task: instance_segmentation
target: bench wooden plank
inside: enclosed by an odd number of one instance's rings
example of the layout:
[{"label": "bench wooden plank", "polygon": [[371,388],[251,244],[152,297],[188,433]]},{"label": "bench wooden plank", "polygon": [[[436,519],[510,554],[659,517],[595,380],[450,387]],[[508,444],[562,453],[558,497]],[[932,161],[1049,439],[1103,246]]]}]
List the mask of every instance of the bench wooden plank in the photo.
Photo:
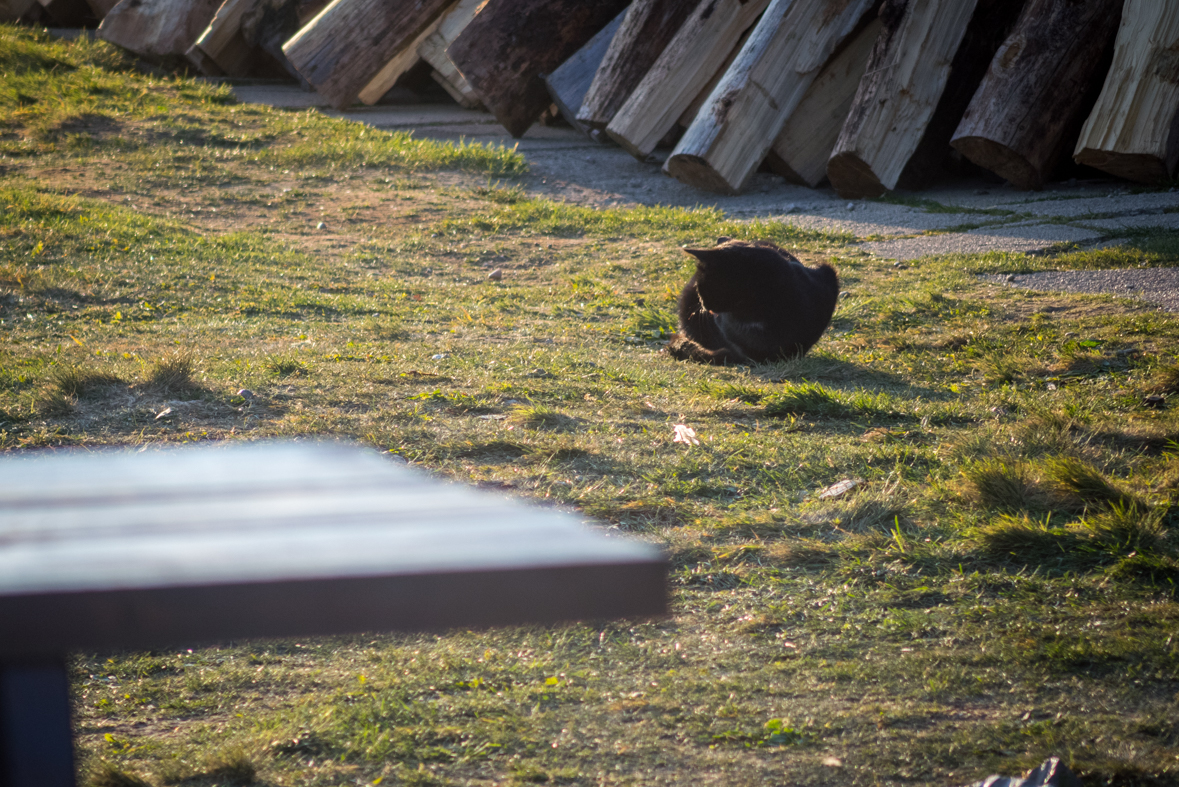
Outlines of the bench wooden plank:
[{"label": "bench wooden plank", "polygon": [[9,455],[0,459],[0,658],[226,639],[541,623],[581,618],[648,616],[666,611],[666,563],[654,547],[590,530],[572,515],[443,482],[352,445],[265,443],[125,453]]}]

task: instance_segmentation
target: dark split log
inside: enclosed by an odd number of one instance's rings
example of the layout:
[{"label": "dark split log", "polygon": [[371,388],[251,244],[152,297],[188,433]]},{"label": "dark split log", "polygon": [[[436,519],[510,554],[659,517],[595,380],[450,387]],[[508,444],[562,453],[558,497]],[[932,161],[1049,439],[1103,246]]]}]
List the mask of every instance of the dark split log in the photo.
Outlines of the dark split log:
[{"label": "dark split log", "polygon": [[577,119],[592,129],[604,130],[695,8],[699,5],[700,0],[635,0],[628,9],[620,28],[614,37],[583,100]]},{"label": "dark split log", "polygon": [[972,162],[995,173],[1022,189],[1040,189],[1062,153],[1073,150],[1081,121],[1092,104],[1094,79],[1103,80],[1105,75],[1098,67],[1109,64],[1105,56],[1117,31],[1123,0],[1029,0],[1011,35],[1004,41],[956,130],[951,145]]},{"label": "dark split log", "polygon": [[521,137],[552,102],[540,75],[552,72],[625,9],[627,0],[606,0],[590,3],[579,0],[490,0],[447,50],[447,54],[486,106],[513,137]]}]

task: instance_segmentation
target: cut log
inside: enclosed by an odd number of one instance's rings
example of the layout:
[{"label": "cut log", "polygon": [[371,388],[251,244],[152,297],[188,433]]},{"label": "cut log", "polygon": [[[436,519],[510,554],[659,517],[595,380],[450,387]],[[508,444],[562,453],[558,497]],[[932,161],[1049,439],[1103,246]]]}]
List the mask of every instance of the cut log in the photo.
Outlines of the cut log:
[{"label": "cut log", "polygon": [[259,0],[225,0],[203,32],[185,54],[188,60],[204,73],[211,76],[245,77],[249,74],[251,60],[254,55],[254,48],[245,41],[241,33],[242,16]]},{"label": "cut log", "polygon": [[612,40],[587,92],[577,116],[579,122],[593,129],[604,130],[611,120],[646,74],[695,8],[700,4],[700,0],[635,0],[628,9],[620,28]]},{"label": "cut log", "polygon": [[183,56],[209,24],[220,5],[220,0],[122,0],[106,15],[97,31],[98,37],[148,59],[156,59]]},{"label": "cut log", "polygon": [[1126,0],[1116,40],[1113,61],[1096,104],[1083,127],[1073,156],[1077,163],[1094,167],[1119,177],[1145,183],[1156,183],[1172,177],[1179,162],[1179,4],[1157,0]]},{"label": "cut log", "polygon": [[600,0],[596,2],[581,0],[490,0],[449,47],[447,54],[488,108],[513,137],[521,137],[552,101],[539,74],[551,72],[584,45],[626,7],[628,0]]},{"label": "cut log", "polygon": [[1071,130],[1075,135],[1088,108],[1083,104],[1095,79],[1103,79],[1105,74],[1096,72],[1117,31],[1123,0],[1029,0],[1012,33],[997,52],[950,143],[970,161],[1005,178],[1019,188],[1039,190],[1064,151],[1073,149],[1076,139],[1064,136]]},{"label": "cut log", "polygon": [[358,97],[360,101],[368,105],[374,104],[390,90],[398,79],[420,61],[419,48],[426,38],[435,32],[442,20],[441,15],[419,34],[417,38],[387,63],[378,73],[361,91]]},{"label": "cut log", "polygon": [[829,0],[772,0],[747,41],[664,165],[664,171],[678,180],[698,188],[726,194],[737,194],[764,158],[785,123],[836,48],[858,28],[877,0],[850,0],[833,6]]},{"label": "cut log", "polygon": [[681,114],[677,120],[678,129],[672,131],[662,139],[658,146],[664,145],[666,140],[674,134],[676,144],[683,132],[691,125],[697,114],[731,66],[742,49],[753,31],[753,26],[744,31],[720,67]]},{"label": "cut log", "polygon": [[826,178],[826,166],[852,104],[857,88],[882,25],[877,17],[855,34],[850,42],[830,58],[786,122],[767,155],[766,164],[775,173],[794,183],[816,187]]},{"label": "cut log", "polygon": [[290,64],[336,109],[344,109],[353,103],[386,63],[411,44],[450,4],[452,0],[335,0],[283,45],[282,50]]},{"label": "cut log", "polygon": [[487,0],[461,0],[443,17],[436,31],[425,40],[418,48],[419,55],[435,69],[431,75],[461,105],[468,108],[477,108],[481,106],[480,99],[466,79],[446,54],[446,50],[461,33],[485,4]]},{"label": "cut log", "polygon": [[587,135],[593,130],[579,121],[577,117],[585,96],[606,53],[626,14],[622,12],[586,44],[551,74],[541,76],[552,99],[561,114],[574,128]]},{"label": "cut log", "polygon": [[648,156],[661,138],[668,133],[699,93],[720,70],[744,32],[752,26],[768,4],[768,0],[705,0],[693,12],[607,126],[607,133],[626,150],[641,160]]},{"label": "cut log", "polygon": [[1000,43],[1008,35],[1022,5],[1022,0],[935,0],[926,1],[884,0],[880,13],[883,27],[826,170],[832,185],[843,198],[874,197],[896,187],[904,175],[905,185],[914,186],[929,176],[950,150],[947,144]]}]

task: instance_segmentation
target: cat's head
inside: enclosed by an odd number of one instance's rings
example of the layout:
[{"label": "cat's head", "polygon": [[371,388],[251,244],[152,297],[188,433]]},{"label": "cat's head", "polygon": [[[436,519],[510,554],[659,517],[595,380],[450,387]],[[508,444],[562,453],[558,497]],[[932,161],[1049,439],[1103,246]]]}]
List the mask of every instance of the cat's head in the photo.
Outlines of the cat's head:
[{"label": "cat's head", "polygon": [[684,248],[684,251],[696,259],[697,269],[696,274],[697,288],[706,308],[715,311],[732,311],[756,297],[759,286],[763,286],[775,269],[783,264],[783,257],[789,260],[794,259],[773,244],[765,242],[747,242],[723,237],[718,239],[718,245],[709,249]]}]

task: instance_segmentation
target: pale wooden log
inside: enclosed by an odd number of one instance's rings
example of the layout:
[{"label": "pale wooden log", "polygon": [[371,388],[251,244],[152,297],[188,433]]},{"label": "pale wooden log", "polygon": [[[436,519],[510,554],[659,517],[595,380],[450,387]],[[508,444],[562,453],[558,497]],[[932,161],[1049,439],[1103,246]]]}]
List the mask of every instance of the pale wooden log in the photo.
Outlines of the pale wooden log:
[{"label": "pale wooden log", "polygon": [[461,105],[468,108],[481,108],[481,101],[466,79],[446,54],[446,50],[460,34],[487,2],[487,0],[459,0],[458,4],[444,16],[436,31],[425,40],[418,48],[420,56],[430,64],[434,69],[431,75]]},{"label": "pale wooden log", "polygon": [[851,41],[831,58],[815,79],[795,110],[789,117],[766,157],[766,165],[775,173],[794,183],[815,187],[825,179],[827,163],[852,104],[858,84],[864,72],[875,41],[883,26],[877,17],[855,35]]},{"label": "pale wooden log", "polygon": [[451,0],[335,0],[284,44],[282,50],[288,61],[322,96],[339,110],[351,105],[387,62],[412,43],[423,30],[450,4]]},{"label": "pale wooden log", "polygon": [[1083,127],[1073,155],[1078,163],[1100,169],[1116,176],[1144,183],[1156,183],[1172,177],[1179,162],[1179,57],[1179,4],[1157,0],[1126,0],[1116,40],[1114,58],[1098,100]]},{"label": "pale wooden log", "polygon": [[616,113],[649,70],[695,8],[700,4],[700,0],[634,0],[628,9],[620,28],[612,40],[587,92],[577,116],[579,122],[593,129],[604,130]]},{"label": "pale wooden log", "polygon": [[361,91],[358,97],[361,102],[370,105],[374,104],[389,91],[401,76],[421,60],[419,48],[426,38],[435,32],[442,20],[441,15],[422,31],[412,43],[391,59]]},{"label": "pale wooden log", "polygon": [[552,102],[539,74],[550,72],[571,56],[627,6],[627,0],[602,0],[590,3],[583,0],[490,0],[447,50],[447,54],[497,120],[515,137],[521,137]]},{"label": "pale wooden log", "polygon": [[896,187],[903,175],[910,186],[931,175],[935,163],[945,158],[950,137],[1000,43],[1009,31],[1023,3],[1018,0],[934,0],[925,3],[885,0],[880,11],[883,27],[826,170],[831,184],[843,198],[874,197]]},{"label": "pale wooden log", "polygon": [[[754,29],[751,27],[746,29],[716,72],[677,119],[677,125],[684,131],[691,125],[697,114],[733,63]],[[675,133],[676,143],[682,134]],[[665,136],[660,144],[664,144]]]},{"label": "pale wooden log", "polygon": [[709,0],[696,8],[607,126],[607,132],[618,144],[641,160],[646,158],[677,121],[701,91],[718,72],[745,31],[752,26],[768,4],[769,0]]},{"label": "pale wooden log", "polygon": [[553,101],[561,114],[574,128],[587,135],[593,130],[579,121],[578,116],[583,100],[606,53],[626,14],[621,13],[551,74],[541,76]]},{"label": "pale wooden log", "polygon": [[206,75],[240,77],[247,76],[254,48],[245,41],[241,33],[242,16],[259,0],[226,0],[218,9],[210,23],[186,53],[186,58]]},{"label": "pale wooden log", "polygon": [[209,24],[220,5],[220,0],[122,0],[106,15],[97,31],[98,37],[148,59],[184,55]]},{"label": "pale wooden log", "polygon": [[728,194],[738,194],[763,159],[785,123],[836,48],[852,34],[872,8],[876,0],[851,0],[833,7],[828,0],[772,0],[748,40],[664,164],[665,173],[697,188]]},{"label": "pale wooden log", "polygon": [[956,131],[950,144],[969,160],[1009,180],[1017,188],[1039,190],[1064,150],[1076,143],[1065,134],[1077,132],[1094,79],[1105,77],[1097,72],[1117,30],[1123,0],[1029,0],[1011,36],[1002,44]]}]

